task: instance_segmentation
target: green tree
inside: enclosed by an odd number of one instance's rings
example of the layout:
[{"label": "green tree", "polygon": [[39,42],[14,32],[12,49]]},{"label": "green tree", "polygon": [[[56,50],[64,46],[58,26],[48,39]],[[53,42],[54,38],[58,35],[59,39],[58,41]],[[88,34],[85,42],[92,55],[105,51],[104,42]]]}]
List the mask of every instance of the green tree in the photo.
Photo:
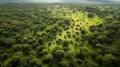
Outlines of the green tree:
[{"label": "green tree", "polygon": [[13,47],[11,46],[15,44],[15,39],[13,38],[0,38],[0,46],[7,47]]},{"label": "green tree", "polygon": [[24,56],[22,52],[18,52],[16,53],[11,57],[13,58],[10,58],[4,62],[3,67],[26,67],[27,65],[27,60]]},{"label": "green tree", "polygon": [[99,67],[99,65],[91,59],[87,59],[83,62],[82,67]]},{"label": "green tree", "polygon": [[29,54],[31,50],[31,45],[27,44],[22,44],[21,47],[21,51],[22,51],[24,55],[29,55]]},{"label": "green tree", "polygon": [[61,61],[64,56],[65,51],[62,49],[58,47],[55,47],[55,48],[52,52],[53,57],[58,61]]},{"label": "green tree", "polygon": [[29,67],[42,67],[41,59],[39,59],[35,57],[31,58],[29,60]]},{"label": "green tree", "polygon": [[63,47],[69,47],[67,46],[71,43],[70,42],[66,40],[66,41],[63,42]]},{"label": "green tree", "polygon": [[107,67],[111,67],[115,66],[114,62],[116,62],[116,57],[111,54],[105,54],[103,57],[103,66]]},{"label": "green tree", "polygon": [[48,54],[44,56],[43,56],[42,60],[43,64],[48,64],[52,63],[52,58],[53,58],[52,54],[48,53],[50,54]]}]

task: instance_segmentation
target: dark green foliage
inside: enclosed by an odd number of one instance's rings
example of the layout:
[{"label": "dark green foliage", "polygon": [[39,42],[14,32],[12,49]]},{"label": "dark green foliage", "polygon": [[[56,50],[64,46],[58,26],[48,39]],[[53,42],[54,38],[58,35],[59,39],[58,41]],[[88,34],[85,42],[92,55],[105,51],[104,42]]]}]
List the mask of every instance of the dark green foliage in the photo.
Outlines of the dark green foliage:
[{"label": "dark green foliage", "polygon": [[64,50],[58,50],[60,49],[56,50],[57,51],[53,52],[53,57],[56,58],[57,61],[61,61],[64,55]]},{"label": "dark green foliage", "polygon": [[50,54],[46,55],[45,55],[42,60],[43,64],[50,64],[52,62],[53,56]]},{"label": "dark green foliage", "polygon": [[66,25],[70,25],[70,21],[69,20],[65,20],[64,22]]},{"label": "dark green foliage", "polygon": [[1,46],[6,47],[10,47],[15,44],[15,39],[13,38],[0,38],[0,46],[3,47]]},{"label": "dark green foliage", "polygon": [[27,66],[27,59],[23,56],[22,52],[18,52],[13,56],[11,57],[13,58],[10,58],[4,62],[3,67],[22,67],[20,66],[25,67]]},{"label": "dark green foliage", "polygon": [[67,47],[70,43],[69,41],[64,41],[63,43],[63,47]]},{"label": "dark green foliage", "polygon": [[70,65],[66,62],[64,61],[60,61],[62,62],[59,62],[58,67],[68,67]]},{"label": "dark green foliage", "polygon": [[82,65],[83,67],[87,67],[85,66],[90,67],[99,67],[99,65],[92,60],[90,59],[88,59],[84,61]]},{"label": "dark green foliage", "polygon": [[31,58],[33,59],[30,59],[29,63],[29,67],[42,67],[42,64],[40,60],[36,58]]},{"label": "dark green foliage", "polygon": [[93,18],[95,16],[91,13],[88,13],[88,18]]},{"label": "dark green foliage", "polygon": [[21,47],[21,51],[22,51],[24,55],[29,55],[30,49],[31,51],[31,46],[28,44],[22,44]]},{"label": "dark green foliage", "polygon": [[43,44],[43,40],[39,38],[38,41],[41,46]]}]

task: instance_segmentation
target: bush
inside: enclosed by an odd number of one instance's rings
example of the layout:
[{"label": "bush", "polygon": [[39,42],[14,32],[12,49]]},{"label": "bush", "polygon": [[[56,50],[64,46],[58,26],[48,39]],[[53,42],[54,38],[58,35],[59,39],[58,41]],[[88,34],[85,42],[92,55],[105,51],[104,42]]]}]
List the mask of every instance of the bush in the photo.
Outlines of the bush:
[{"label": "bush", "polygon": [[15,43],[15,39],[13,38],[0,38],[0,46],[5,47],[12,47]]},{"label": "bush", "polygon": [[63,47],[69,47],[67,46],[71,43],[68,41],[64,41],[63,43]]},{"label": "bush", "polygon": [[22,51],[24,55],[29,55],[29,54],[31,50],[31,46],[28,44],[22,44],[21,47],[21,51]]},{"label": "bush", "polygon": [[94,14],[92,13],[88,13],[87,17],[88,15],[88,18],[93,18],[94,16]]},{"label": "bush", "polygon": [[83,62],[82,67],[99,67],[99,65],[92,60],[91,59],[87,59]]},{"label": "bush", "polygon": [[11,57],[13,58],[10,58],[4,62],[3,67],[27,67],[27,59],[24,57],[22,52],[18,52],[16,53]]},{"label": "bush", "polygon": [[43,64],[50,64],[52,62],[52,58],[53,58],[52,54],[48,54],[44,56],[43,56],[42,60]]}]

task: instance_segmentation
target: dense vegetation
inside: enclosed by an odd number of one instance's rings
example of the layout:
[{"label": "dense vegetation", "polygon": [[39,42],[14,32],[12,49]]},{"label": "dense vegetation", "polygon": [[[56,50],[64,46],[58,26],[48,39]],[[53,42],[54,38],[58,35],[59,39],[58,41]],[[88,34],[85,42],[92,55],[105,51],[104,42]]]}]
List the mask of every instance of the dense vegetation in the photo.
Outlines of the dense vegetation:
[{"label": "dense vegetation", "polygon": [[0,67],[120,67],[120,15],[120,6],[100,5],[90,5],[70,4],[1,4],[0,7]]}]

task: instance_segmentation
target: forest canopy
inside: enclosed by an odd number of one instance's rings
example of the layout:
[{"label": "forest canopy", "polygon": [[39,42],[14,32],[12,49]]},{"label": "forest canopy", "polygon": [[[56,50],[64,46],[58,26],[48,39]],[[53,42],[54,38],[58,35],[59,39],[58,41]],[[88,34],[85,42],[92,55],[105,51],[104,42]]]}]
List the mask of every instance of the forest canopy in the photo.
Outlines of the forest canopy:
[{"label": "forest canopy", "polygon": [[19,4],[15,3],[17,4],[0,4],[0,67],[120,67],[120,14],[120,6],[116,5],[111,5],[79,4],[75,3],[49,4]]}]

